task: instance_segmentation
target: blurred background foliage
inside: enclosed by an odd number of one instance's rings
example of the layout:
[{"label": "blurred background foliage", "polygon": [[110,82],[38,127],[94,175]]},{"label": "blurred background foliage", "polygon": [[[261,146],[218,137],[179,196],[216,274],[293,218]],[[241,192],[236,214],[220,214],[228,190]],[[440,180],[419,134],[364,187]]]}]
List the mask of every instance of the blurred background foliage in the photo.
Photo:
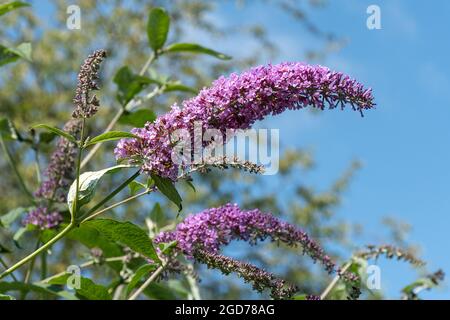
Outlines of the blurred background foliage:
[{"label": "blurred background foliage", "polygon": [[[209,17],[218,2],[209,0],[184,0],[162,1],[139,0],[77,1],[82,11],[82,30],[68,30],[66,26],[68,0],[51,0],[46,5],[51,6],[51,17],[43,17],[38,11],[41,1],[32,1],[32,6],[9,13],[1,18],[0,38],[3,46],[15,46],[24,42],[32,43],[32,63],[23,60],[1,67],[0,72],[0,113],[11,120],[19,132],[27,137],[31,124],[44,123],[60,127],[70,118],[76,77],[80,64],[93,49],[105,48],[109,56],[102,68],[100,99],[101,107],[97,116],[89,123],[91,135],[101,133],[120,107],[116,100],[117,88],[113,80],[115,73],[123,66],[127,66],[137,74],[151,53],[145,30],[149,9],[158,5],[166,8],[172,18],[168,42],[182,42],[199,33],[212,42],[195,41],[219,51],[221,39],[231,38],[237,33],[256,44],[252,50],[233,60],[218,60],[209,56],[188,54],[163,55],[151,67],[149,73],[166,76],[198,90],[219,76],[244,69],[275,57],[279,54],[277,39],[271,39],[266,32],[272,21],[263,21],[257,25],[248,25],[245,20],[229,29],[222,27]],[[183,184],[179,186],[184,202],[183,218],[187,213],[230,202],[238,202],[243,208],[259,208],[279,216],[302,227],[325,247],[335,259],[342,263],[348,260],[355,249],[354,240],[364,232],[362,226],[350,224],[335,215],[342,197],[360,167],[359,162],[350,163],[347,170],[325,190],[315,190],[304,183],[301,177],[311,170],[320,170],[320,166],[309,151],[284,148],[277,177],[261,177],[231,169],[225,171],[214,170],[207,175],[197,174],[193,177],[196,191]],[[279,247],[274,243],[262,243],[256,250],[239,243],[227,248],[226,254],[254,263],[298,285],[301,292],[320,293],[331,279],[294,249]],[[306,50],[297,60],[326,63],[326,57],[346,44],[344,35],[335,35],[309,20],[304,8],[319,10],[327,3],[321,0],[299,1],[265,1],[265,7],[282,7],[286,14],[294,17],[299,25],[324,43],[321,51]],[[150,195],[117,210],[110,215],[136,222],[154,229],[173,225],[177,209],[160,197]],[[256,298],[250,287],[234,276],[222,277],[219,272],[195,266],[201,278],[199,285],[201,298]],[[81,263],[92,254],[89,249],[74,240],[66,240],[56,245],[49,256],[48,275],[63,271],[68,265]],[[1,188],[0,215],[14,208],[27,206],[27,201],[2,152],[0,156]],[[35,153],[28,144],[17,141],[7,141],[7,145],[31,191],[38,186],[35,164]],[[196,285],[181,276],[178,281],[161,282],[147,290],[150,297],[191,297]],[[21,247],[14,246],[12,239],[13,233],[0,228],[0,241],[14,252],[3,256],[8,264],[31,250],[34,245],[35,234],[28,234],[20,241]],[[168,92],[155,96],[140,107],[160,114],[164,112],[174,103],[193,96],[192,92]],[[407,240],[408,225],[388,216],[383,225],[391,232],[385,242],[416,250]],[[114,144],[110,142],[102,147],[85,169],[99,170],[115,162],[112,151]],[[105,268],[96,267],[90,270],[92,278],[100,284],[126,277],[126,270],[104,272]],[[54,145],[54,141],[37,145],[40,167],[44,169]],[[103,195],[122,179],[124,175],[116,175],[105,182],[97,196]],[[365,291],[365,297],[381,299],[382,293]],[[128,131],[132,126],[119,123],[114,129]],[[335,290],[331,298],[344,298],[342,291]],[[157,200],[164,218],[156,218],[159,209],[154,207]],[[246,5],[246,1],[235,1],[236,10]],[[41,266],[35,265],[36,273],[32,277],[38,278]],[[117,197],[124,197],[127,191]]]}]

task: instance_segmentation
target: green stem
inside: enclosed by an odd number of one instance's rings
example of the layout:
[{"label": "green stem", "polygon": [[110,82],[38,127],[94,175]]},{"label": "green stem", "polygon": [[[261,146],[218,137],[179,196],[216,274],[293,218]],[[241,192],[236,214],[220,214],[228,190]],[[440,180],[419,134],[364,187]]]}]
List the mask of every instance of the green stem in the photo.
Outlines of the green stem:
[{"label": "green stem", "polygon": [[53,238],[36,250],[9,268],[0,274],[0,279],[4,278],[5,277],[10,274],[23,265],[31,260],[35,257],[40,254],[46,250],[62,238],[68,233],[75,227],[75,225],[72,221],[70,224],[65,227],[62,231]]},{"label": "green stem", "polygon": [[93,213],[116,195],[126,187],[134,180],[139,176],[140,172],[140,170],[139,170],[131,176],[119,186],[115,189],[108,195],[104,198],[87,212],[87,213],[80,217],[78,220],[84,221],[86,217]]},{"label": "green stem", "polygon": [[[23,282],[27,284],[28,284],[31,278],[31,277],[35,263],[36,257],[34,257],[31,261],[29,265],[28,269],[25,275],[24,280]],[[40,244],[40,240],[39,235],[35,246],[35,250],[37,250],[38,249]]]},{"label": "green stem", "polygon": [[78,210],[79,187],[80,183],[80,179],[81,161],[83,146],[84,141],[85,123],[85,118],[83,118],[81,130],[81,134],[79,144],[78,157],[77,161],[76,176],[76,187],[75,198],[72,206],[71,217],[71,222],[75,221],[75,218],[77,214]]},{"label": "green stem", "polygon": [[[8,266],[2,258],[0,256],[0,264],[6,269],[8,269]],[[13,280],[17,282],[18,282],[18,280],[12,272],[10,275]]]},{"label": "green stem", "polygon": [[[39,283],[47,283],[53,279],[57,278],[66,274],[67,274],[67,271],[62,271],[62,272],[55,274],[38,282]],[[113,257],[104,259],[103,261],[106,262],[112,262],[121,261],[127,256],[120,256],[116,257]],[[81,268],[85,268],[96,264],[98,262],[95,260],[90,260],[78,266]]]},{"label": "green stem", "polygon": [[81,223],[83,223],[94,218],[103,213],[121,205],[135,199],[147,194],[148,194],[153,190],[151,189],[146,189],[145,191],[125,199],[110,206],[96,212],[88,216],[81,221]]},{"label": "green stem", "polygon": [[47,251],[44,251],[41,256],[41,279],[45,279],[47,276]]},{"label": "green stem", "polygon": [[134,300],[151,284],[165,268],[165,264],[162,264],[143,284],[143,285],[136,290],[129,298],[128,300]]},{"label": "green stem", "polygon": [[34,203],[34,199],[32,194],[25,185],[24,180],[17,168],[11,154],[8,149],[5,143],[2,135],[0,133],[0,144],[8,162],[16,176],[22,190],[27,197],[30,201],[32,203]]},{"label": "green stem", "polygon": [[[340,276],[338,273],[333,279],[320,296],[320,300],[324,300],[336,285],[338,282],[340,278]],[[340,272],[341,274],[347,271],[348,269],[352,264],[352,260],[351,260],[345,264],[342,268]]]},{"label": "green stem", "polygon": [[79,144],[79,148],[77,165],[76,178],[76,190],[75,197],[71,214],[71,220],[69,224],[58,234],[46,243],[24,258],[0,274],[0,280],[12,272],[19,268],[26,263],[30,261],[34,261],[35,257],[44,252],[55,243],[61,239],[76,226],[75,219],[78,208],[77,204],[78,200],[79,190],[79,185],[80,167],[85,127],[85,119],[83,119],[81,130],[81,134]]}]

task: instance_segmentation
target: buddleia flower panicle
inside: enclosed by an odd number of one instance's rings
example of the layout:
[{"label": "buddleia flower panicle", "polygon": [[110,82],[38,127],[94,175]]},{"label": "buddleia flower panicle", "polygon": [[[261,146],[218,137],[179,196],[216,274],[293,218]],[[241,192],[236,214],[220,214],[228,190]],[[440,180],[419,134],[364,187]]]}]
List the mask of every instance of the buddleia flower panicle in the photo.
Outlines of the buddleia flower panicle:
[{"label": "buddleia flower panicle", "polygon": [[421,266],[425,265],[425,262],[415,256],[413,252],[395,246],[389,245],[382,245],[378,246],[372,245],[367,245],[367,250],[357,253],[357,256],[361,257],[365,259],[378,259],[381,255],[389,259],[393,259],[402,260],[411,264],[415,266]]},{"label": "buddleia flower panicle", "polygon": [[260,66],[240,74],[232,74],[228,77],[221,77],[212,83],[212,87],[202,89],[196,97],[183,102],[181,108],[176,104],[172,106],[171,111],[162,116],[158,117],[154,123],[148,123],[142,128],[136,128],[131,131],[141,139],[125,139],[118,142],[115,153],[117,159],[141,164],[143,171],[149,174],[153,173],[176,180],[179,166],[172,162],[172,153],[174,145],[171,140],[171,135],[175,130],[184,129],[190,132],[194,131],[195,123],[201,123],[203,130],[215,128],[222,132],[235,129],[249,129],[255,121],[262,120],[267,116],[279,114],[287,110],[301,109],[309,106],[320,109],[343,107],[350,105],[352,109],[361,112],[373,108],[375,104],[371,89],[365,89],[362,84],[344,74],[332,71],[326,67],[308,65],[301,63],[283,63],[275,65]]},{"label": "buddleia flower panicle", "polygon": [[224,274],[227,275],[231,273],[236,273],[239,277],[243,278],[245,282],[252,283],[253,289],[261,293],[267,289],[271,292],[271,297],[275,299],[288,299],[299,289],[294,285],[288,284],[286,281],[278,278],[274,275],[249,263],[242,262],[216,253],[209,252],[205,250],[197,250],[195,253],[195,260],[204,264],[211,268],[219,270]]},{"label": "buddleia flower panicle", "polygon": [[291,224],[284,222],[269,214],[263,213],[257,209],[245,211],[240,209],[236,204],[227,204],[220,207],[207,209],[197,214],[189,216],[177,226],[174,231],[162,232],[154,239],[155,243],[177,241],[177,248],[182,252],[189,257],[194,257],[196,250],[204,250],[213,253],[218,253],[221,248],[227,245],[233,240],[241,240],[246,241],[253,245],[268,238],[273,241],[282,242],[290,246],[300,245],[304,253],[311,257],[315,261],[319,261],[329,273],[336,271],[335,264],[324,252],[322,248],[303,231]]},{"label": "buddleia flower panicle", "polygon": [[[154,238],[154,243],[169,243],[173,241],[177,241],[176,249],[191,259],[204,263],[212,267],[216,264],[219,270],[226,269],[224,265],[230,264],[235,272],[244,270],[242,266],[219,255],[220,249],[228,244],[233,240],[242,240],[254,245],[259,241],[269,240],[284,243],[291,247],[300,246],[304,254],[310,256],[314,262],[319,262],[329,274],[337,273],[341,279],[351,287],[350,297],[354,299],[359,296],[359,277],[350,272],[342,272],[322,248],[303,231],[294,225],[282,221],[270,214],[264,213],[257,209],[243,211],[235,204],[227,204],[221,207],[207,209],[194,215],[190,215],[177,225],[176,230],[162,232]],[[264,288],[273,286],[264,282]],[[241,276],[245,278],[245,272]],[[217,258],[217,262],[212,261]]]},{"label": "buddleia flower panicle", "polygon": [[28,213],[28,215],[23,219],[22,224],[26,226],[27,225],[33,225],[37,227],[41,230],[51,229],[57,227],[63,220],[61,215],[58,211],[48,212],[47,207],[37,207],[37,208]]},{"label": "buddleia flower panicle", "polygon": [[[65,138],[61,137],[57,143],[56,149],[52,155],[49,163],[44,175],[46,176],[39,188],[35,193],[36,196],[41,198],[58,202],[65,202],[66,198],[66,194],[70,185],[74,179],[75,165],[76,155],[77,151],[75,143],[71,142]],[[63,129],[66,132],[74,136],[78,136],[80,134],[81,126],[81,120],[73,119],[66,123]]]},{"label": "buddleia flower panicle", "polygon": [[97,81],[99,78],[98,74],[101,62],[106,58],[106,50],[97,50],[88,56],[81,66],[78,76],[78,82],[73,103],[74,101],[75,108],[72,114],[72,118],[90,118],[97,112],[99,105],[99,101],[96,95],[91,96],[90,93],[95,90],[100,90]]}]

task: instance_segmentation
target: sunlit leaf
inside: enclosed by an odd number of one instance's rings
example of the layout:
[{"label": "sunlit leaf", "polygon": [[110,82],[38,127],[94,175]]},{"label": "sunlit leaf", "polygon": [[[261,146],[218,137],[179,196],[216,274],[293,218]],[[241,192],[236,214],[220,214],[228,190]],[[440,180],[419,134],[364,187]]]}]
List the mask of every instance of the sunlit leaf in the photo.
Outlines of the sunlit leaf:
[{"label": "sunlit leaf", "polygon": [[119,119],[119,123],[128,125],[139,128],[144,126],[147,122],[152,122],[156,119],[156,115],[153,111],[146,109],[140,109],[133,112],[127,112]]},{"label": "sunlit leaf", "polygon": [[[98,183],[102,177],[106,174],[110,174],[116,172],[121,169],[131,167],[127,165],[117,165],[112,167],[97,171],[93,171],[82,173],[79,178],[79,186],[78,203],[78,208],[88,203],[93,197],[95,193]],[[75,199],[76,193],[76,179],[72,184],[69,190],[67,197],[67,203],[71,213],[73,209],[73,203]]]},{"label": "sunlit leaf", "polygon": [[[80,277],[80,284],[79,288],[75,288],[76,292],[76,295],[82,298],[89,300],[111,300],[112,298],[111,294],[108,292],[107,288],[101,285],[94,283],[90,278]],[[71,274],[65,274],[59,277],[51,279],[48,283],[52,285],[56,285],[65,286],[67,283]]]},{"label": "sunlit leaf", "polygon": [[204,47],[198,44],[190,43],[176,43],[170,45],[163,49],[163,52],[173,53],[180,52],[187,52],[197,54],[204,54],[208,55],[224,60],[228,60],[232,59],[232,57],[209,48]]},{"label": "sunlit leaf", "polygon": [[96,219],[85,222],[84,224],[95,229],[112,241],[114,241],[126,245],[134,251],[141,254],[146,257],[151,259],[155,262],[159,263],[160,261],[153,246],[152,241],[144,230],[130,222],[121,222],[110,219]]},{"label": "sunlit leaf", "polygon": [[182,209],[182,199],[175,187],[173,182],[170,179],[158,176],[159,175],[152,174],[151,176],[154,181],[156,186],[160,192],[164,195],[176,205],[180,212]]},{"label": "sunlit leaf", "polygon": [[125,66],[118,70],[114,77],[114,81],[118,87],[117,100],[124,106],[126,105],[149,84],[158,84],[160,83],[148,77],[136,75],[132,72],[129,67]]},{"label": "sunlit leaf", "polygon": [[98,143],[102,143],[107,141],[111,141],[118,140],[124,138],[140,138],[129,132],[117,131],[110,131],[99,135],[89,140],[85,145],[85,147],[93,145]]},{"label": "sunlit leaf", "polygon": [[0,4],[0,16],[1,16],[9,12],[22,7],[26,7],[30,6],[30,4],[20,1],[13,1],[2,4]]},{"label": "sunlit leaf", "polygon": [[152,264],[145,264],[138,268],[131,279],[128,285],[127,286],[127,297],[131,292],[142,279],[147,277],[150,273],[156,269],[156,265]]},{"label": "sunlit leaf", "polygon": [[150,11],[147,26],[147,34],[149,43],[151,48],[156,51],[162,48],[166,41],[170,25],[170,18],[165,9],[161,8],[154,8]]},{"label": "sunlit leaf", "polygon": [[54,127],[44,124],[38,124],[31,127],[35,129],[40,128],[41,128],[45,129],[57,135],[65,138],[70,141],[74,143],[77,143],[77,141],[75,137],[64,131],[58,128]]}]

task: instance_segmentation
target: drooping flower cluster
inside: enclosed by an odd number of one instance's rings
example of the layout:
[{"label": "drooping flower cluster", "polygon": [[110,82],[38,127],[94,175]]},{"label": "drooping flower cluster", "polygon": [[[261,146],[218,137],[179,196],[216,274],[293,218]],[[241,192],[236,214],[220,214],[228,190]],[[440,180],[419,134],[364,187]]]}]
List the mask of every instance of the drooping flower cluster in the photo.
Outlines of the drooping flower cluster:
[{"label": "drooping flower cluster", "polygon": [[177,241],[177,247],[184,253],[189,256],[194,256],[197,249],[205,250],[209,252],[216,253],[224,246],[228,245],[233,240],[242,240],[247,241],[252,244],[256,244],[258,240],[264,240],[269,238],[273,241],[279,241],[291,246],[300,244],[305,254],[309,255],[314,261],[319,261],[329,273],[335,271],[335,265],[331,259],[325,254],[322,248],[303,231],[291,224],[281,221],[272,215],[263,213],[257,209],[245,211],[240,209],[236,204],[227,204],[221,207],[207,209],[197,214],[188,216],[182,223],[178,224],[175,231],[162,233],[155,238],[155,243]]},{"label": "drooping flower cluster", "polygon": [[60,213],[55,211],[53,212],[47,212],[47,208],[43,207],[38,207],[30,212],[22,221],[23,225],[33,225],[37,227],[41,230],[50,229],[58,226],[62,221],[62,217]]},{"label": "drooping flower cluster", "polygon": [[378,259],[381,255],[389,259],[393,259],[402,260],[416,266],[421,266],[425,265],[425,262],[415,256],[413,252],[397,247],[390,245],[383,245],[379,246],[371,245],[367,245],[367,250],[357,253],[357,256],[361,257],[365,259]]},{"label": "drooping flower cluster", "polygon": [[[74,179],[76,151],[76,144],[62,137],[58,140],[55,152],[52,155],[48,166],[45,172],[45,179],[41,184],[39,188],[35,193],[36,196],[45,199],[60,202],[65,202],[67,190]],[[74,136],[78,136],[81,129],[81,120],[73,119],[66,123],[64,127],[64,131]]]},{"label": "drooping flower cluster", "polygon": [[[177,225],[175,231],[162,232],[154,239],[154,243],[166,243],[177,241],[177,249],[188,257],[223,271],[236,272],[245,280],[253,283],[254,288],[270,288],[273,295],[282,292],[280,288],[284,288],[285,283],[277,282],[266,273],[255,267],[245,266],[234,261],[228,260],[218,254],[219,250],[224,246],[228,245],[232,240],[239,240],[248,241],[251,245],[266,239],[284,243],[290,246],[301,246],[303,253],[322,264],[328,273],[336,273],[347,283],[352,287],[351,298],[357,297],[360,291],[357,285],[359,278],[351,272],[342,272],[320,246],[303,231],[294,225],[282,221],[270,214],[263,213],[257,209],[245,211],[240,209],[236,204],[227,204],[221,207],[207,209],[197,214],[188,216],[184,221]],[[261,281],[255,284],[256,275],[261,275]],[[292,292],[292,288],[284,293]],[[215,257],[219,260],[214,262]],[[244,270],[249,271],[246,275]]]},{"label": "drooping flower cluster", "polygon": [[97,111],[99,106],[99,99],[94,94],[91,98],[90,92],[99,89],[97,82],[100,65],[106,56],[106,50],[97,50],[88,56],[81,66],[78,76],[78,82],[75,96],[73,101],[75,106],[75,109],[72,114],[72,118],[88,118],[94,115]]},{"label": "drooping flower cluster", "polygon": [[140,163],[144,172],[157,174],[175,180],[179,167],[172,162],[172,154],[174,143],[171,139],[171,134],[176,130],[183,129],[193,132],[195,123],[201,123],[203,130],[210,128],[221,130],[249,129],[255,121],[261,120],[267,116],[279,114],[288,109],[300,109],[309,106],[320,109],[342,107],[348,104],[354,109],[361,112],[374,106],[371,89],[366,89],[359,83],[348,76],[321,66],[313,66],[300,63],[282,63],[282,64],[262,66],[251,69],[241,74],[232,74],[228,78],[222,77],[215,81],[210,88],[205,88],[194,98],[184,101],[181,108],[177,105],[172,106],[171,111],[160,117],[153,123],[147,123],[144,128],[136,128],[131,131],[141,139],[125,139],[120,141],[115,149],[116,159]]},{"label": "drooping flower cluster", "polygon": [[240,277],[244,279],[244,281],[252,284],[254,291],[262,292],[266,289],[270,290],[272,299],[286,299],[291,297],[298,289],[296,286],[286,283],[286,281],[278,278],[275,275],[257,267],[249,263],[242,262],[216,253],[209,252],[205,250],[198,250],[195,255],[197,261],[206,265],[211,268],[220,270],[223,274],[227,275],[231,273],[235,273]]}]

